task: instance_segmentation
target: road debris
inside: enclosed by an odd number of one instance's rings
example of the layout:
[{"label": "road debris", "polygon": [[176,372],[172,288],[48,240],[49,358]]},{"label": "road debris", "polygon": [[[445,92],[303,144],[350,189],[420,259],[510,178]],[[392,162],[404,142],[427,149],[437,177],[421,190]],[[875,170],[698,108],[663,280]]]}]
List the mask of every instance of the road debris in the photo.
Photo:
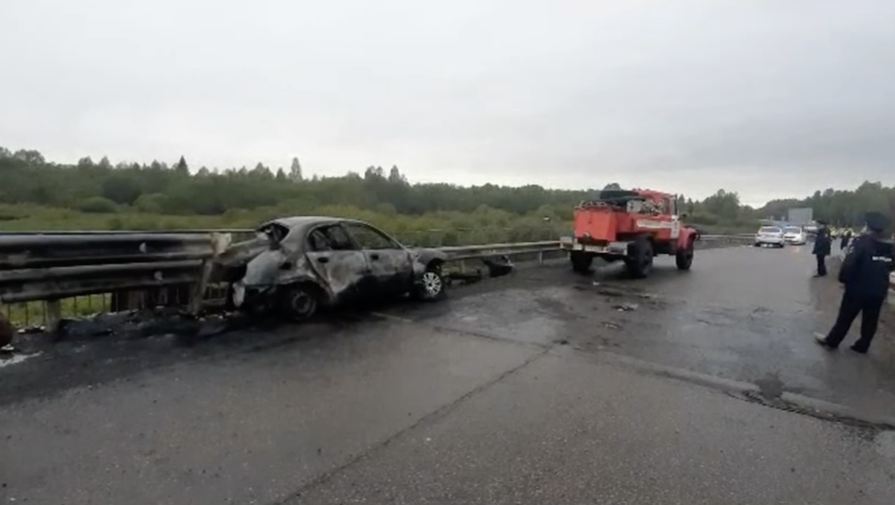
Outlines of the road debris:
[{"label": "road debris", "polygon": [[451,272],[447,274],[446,279],[450,284],[457,282],[463,284],[472,284],[480,281],[485,277],[480,269],[473,272]]},{"label": "road debris", "polygon": [[613,308],[617,310],[618,311],[632,311],[636,310],[639,306],[638,304],[628,303],[625,303],[621,304],[613,305]]},{"label": "road debris", "polygon": [[621,297],[630,296],[630,293],[617,288],[603,287],[599,289],[598,288],[597,293],[605,296],[614,297]]},{"label": "road debris", "polygon": [[158,308],[147,310],[135,310],[116,313],[103,313],[88,317],[75,319],[62,319],[56,332],[52,337],[54,341],[81,341],[113,336],[124,339],[135,339],[171,335],[181,338],[203,337],[218,334],[234,327],[239,319],[238,314],[225,312],[196,318],[173,308]]},{"label": "road debris", "polygon": [[488,257],[481,259],[487,268],[489,273],[489,277],[499,277],[507,275],[513,271],[514,266],[508,255],[499,255],[501,256]]}]

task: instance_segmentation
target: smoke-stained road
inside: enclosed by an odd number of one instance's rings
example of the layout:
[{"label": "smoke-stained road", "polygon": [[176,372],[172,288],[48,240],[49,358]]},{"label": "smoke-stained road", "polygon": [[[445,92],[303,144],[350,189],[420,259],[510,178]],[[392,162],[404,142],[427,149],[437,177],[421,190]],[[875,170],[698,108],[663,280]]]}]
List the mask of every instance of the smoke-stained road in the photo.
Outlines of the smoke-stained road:
[{"label": "smoke-stained road", "polygon": [[890,322],[885,321],[870,356],[854,356],[846,349],[830,354],[811,342],[813,331],[825,332],[834,317],[839,289],[832,279],[810,279],[812,259],[801,247],[778,250],[735,248],[699,252],[692,272],[680,273],[666,260],[647,281],[624,280],[612,275],[578,276],[559,266],[522,270],[509,277],[458,289],[445,304],[389,306],[372,315],[339,314],[337,322],[229,334],[185,348],[164,337],[126,342],[67,343],[34,358],[0,369],[0,498],[21,503],[241,503],[685,503],[880,503],[895,503],[895,436],[883,424],[895,415],[895,364]]}]

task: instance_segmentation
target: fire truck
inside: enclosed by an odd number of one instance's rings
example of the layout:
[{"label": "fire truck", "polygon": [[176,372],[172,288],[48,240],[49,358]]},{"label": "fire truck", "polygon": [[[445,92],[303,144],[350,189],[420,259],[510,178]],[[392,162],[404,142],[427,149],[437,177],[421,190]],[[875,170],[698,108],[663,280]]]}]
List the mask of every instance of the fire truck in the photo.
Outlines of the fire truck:
[{"label": "fire truck", "polygon": [[569,252],[572,268],[578,272],[589,272],[594,258],[600,258],[608,262],[623,261],[627,271],[635,278],[646,278],[652,270],[654,257],[658,255],[674,255],[678,270],[690,270],[694,254],[694,243],[698,236],[696,230],[682,223],[676,195],[647,189],[609,189],[602,191],[593,199],[581,202],[574,210],[574,236],[561,238],[561,247]]}]

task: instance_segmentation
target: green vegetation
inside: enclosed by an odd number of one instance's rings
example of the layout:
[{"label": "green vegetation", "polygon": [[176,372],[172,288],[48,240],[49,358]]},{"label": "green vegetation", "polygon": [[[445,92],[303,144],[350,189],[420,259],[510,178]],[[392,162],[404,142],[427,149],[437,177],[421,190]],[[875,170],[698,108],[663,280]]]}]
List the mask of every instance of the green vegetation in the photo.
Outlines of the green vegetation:
[{"label": "green vegetation", "polygon": [[[37,302],[19,303],[4,305],[0,305],[0,311],[13,324],[20,327],[44,326],[48,324],[48,314],[46,302],[36,301]],[[111,302],[111,294],[97,294],[60,299],[60,313],[67,318],[75,318],[88,316],[109,310]]]},{"label": "green vegetation", "polygon": [[[251,169],[210,170],[204,167],[192,172],[183,156],[172,166],[156,161],[146,165],[82,158],[74,166],[47,162],[37,150],[11,151],[0,146],[0,230],[163,229],[246,228],[277,216],[307,214],[350,216],[369,221],[411,244],[442,245],[551,239],[568,232],[573,206],[590,194],[592,190],[550,190],[534,185],[514,188],[494,185],[463,187],[446,184],[410,184],[396,166],[385,172],[381,167],[370,167],[362,174],[350,172],[343,177],[305,178],[298,159],[293,159],[290,168],[273,170],[260,164]],[[895,208],[895,188],[886,188],[878,183],[866,183],[854,191],[826,190],[803,200],[774,201],[759,210],[740,205],[738,194],[722,190],[700,202],[682,197],[688,220],[711,233],[753,232],[759,218],[785,216],[787,207],[812,206],[816,216],[837,224],[859,225],[862,212],[875,209],[890,214]]]},{"label": "green vegetation", "polygon": [[885,187],[879,182],[865,182],[854,190],[836,190],[831,188],[823,191],[817,191],[810,197],[800,200],[795,199],[771,201],[760,210],[762,217],[771,215],[786,216],[786,209],[794,207],[810,207],[814,209],[814,215],[816,219],[822,219],[835,226],[847,226],[859,228],[863,225],[863,217],[866,212],[871,211],[881,212],[890,218],[890,229],[895,217],[895,187]]}]

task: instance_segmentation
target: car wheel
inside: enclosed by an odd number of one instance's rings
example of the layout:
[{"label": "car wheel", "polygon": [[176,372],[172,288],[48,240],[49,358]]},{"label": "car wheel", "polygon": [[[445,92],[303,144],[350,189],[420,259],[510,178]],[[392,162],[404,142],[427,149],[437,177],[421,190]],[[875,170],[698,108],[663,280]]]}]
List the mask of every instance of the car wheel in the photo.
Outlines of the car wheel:
[{"label": "car wheel", "polygon": [[446,294],[445,285],[445,281],[440,264],[433,264],[428,266],[422,275],[419,284],[416,289],[415,297],[421,300],[429,301],[443,298]]},{"label": "car wheel", "polygon": [[304,322],[312,318],[316,313],[320,302],[319,291],[306,282],[285,288],[280,300],[284,315],[289,319],[295,322]]}]

